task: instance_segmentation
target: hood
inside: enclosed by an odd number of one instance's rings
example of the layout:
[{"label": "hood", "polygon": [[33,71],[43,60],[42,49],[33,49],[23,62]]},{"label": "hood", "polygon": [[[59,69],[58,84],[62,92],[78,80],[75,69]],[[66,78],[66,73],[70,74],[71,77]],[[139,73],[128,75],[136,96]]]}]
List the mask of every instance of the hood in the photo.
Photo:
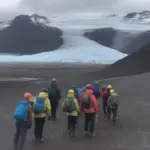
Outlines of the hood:
[{"label": "hood", "polygon": [[46,99],[48,97],[48,93],[42,92],[40,92],[39,95],[40,98]]},{"label": "hood", "polygon": [[67,98],[74,98],[75,97],[74,94],[69,94],[68,93]]},{"label": "hood", "polygon": [[92,94],[93,94],[93,93],[92,89],[89,89],[88,88],[87,93]]}]

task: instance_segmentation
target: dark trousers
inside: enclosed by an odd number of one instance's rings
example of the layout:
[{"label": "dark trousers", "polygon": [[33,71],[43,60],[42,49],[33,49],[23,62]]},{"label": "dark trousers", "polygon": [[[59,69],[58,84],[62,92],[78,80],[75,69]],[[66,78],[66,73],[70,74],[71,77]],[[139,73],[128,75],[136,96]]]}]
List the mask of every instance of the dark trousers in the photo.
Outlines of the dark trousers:
[{"label": "dark trousers", "polygon": [[117,113],[118,108],[111,108],[112,113],[113,117],[112,115],[112,120],[115,124],[116,121]]},{"label": "dark trousers", "polygon": [[22,150],[23,148],[23,146],[25,142],[28,129],[28,123],[26,122],[16,122],[16,131],[14,139],[14,150]]},{"label": "dark trousers", "polygon": [[43,134],[43,130],[45,122],[45,118],[34,118],[35,122],[34,135],[37,140],[40,140],[42,138]]},{"label": "dark trousers", "polygon": [[58,105],[58,101],[52,101],[51,104],[51,111],[52,117],[54,120],[58,118],[57,117],[56,114]]},{"label": "dark trousers", "polygon": [[103,111],[105,116],[106,116],[107,110],[107,100],[103,100]]},{"label": "dark trousers", "polygon": [[[94,132],[95,118],[95,113],[85,113],[85,124],[84,129],[86,132],[89,131],[92,133]],[[90,129],[89,130],[89,128],[90,128]]]},{"label": "dark trousers", "polygon": [[77,120],[77,116],[73,116],[69,115],[68,118],[68,131],[75,132]]}]

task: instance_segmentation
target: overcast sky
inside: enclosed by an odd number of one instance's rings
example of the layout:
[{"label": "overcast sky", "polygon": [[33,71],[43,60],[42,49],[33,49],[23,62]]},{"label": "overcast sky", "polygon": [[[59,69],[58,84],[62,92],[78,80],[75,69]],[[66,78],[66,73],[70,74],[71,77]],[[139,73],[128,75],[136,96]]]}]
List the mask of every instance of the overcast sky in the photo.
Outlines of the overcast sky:
[{"label": "overcast sky", "polygon": [[100,12],[113,12],[111,13],[120,12],[128,12],[135,11],[148,10],[150,6],[150,0],[0,0],[0,18],[6,18],[11,17],[17,14],[24,13],[39,13],[44,15],[49,16],[57,14],[68,13],[66,14],[75,13],[84,13],[89,12],[87,13]]}]

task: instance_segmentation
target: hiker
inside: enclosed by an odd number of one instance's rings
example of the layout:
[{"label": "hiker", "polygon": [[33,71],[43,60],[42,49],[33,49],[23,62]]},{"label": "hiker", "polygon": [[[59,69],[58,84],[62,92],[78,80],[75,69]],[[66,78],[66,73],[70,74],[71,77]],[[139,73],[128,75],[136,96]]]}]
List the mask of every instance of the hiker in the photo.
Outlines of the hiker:
[{"label": "hiker", "polygon": [[30,129],[32,124],[32,107],[30,103],[29,104],[29,100],[32,98],[32,94],[30,93],[25,93],[24,95],[24,99],[20,101],[15,110],[14,115],[15,122],[16,126],[16,131],[14,141],[14,150],[22,150],[26,139],[28,129]]},{"label": "hiker", "polygon": [[[111,118],[111,110],[110,105],[107,105],[107,119],[110,120]],[[109,99],[110,93],[111,88],[112,90],[112,85],[109,84],[107,87],[107,95]],[[107,100],[108,102],[108,99]]]},{"label": "hiker", "polygon": [[43,140],[43,130],[47,115],[49,119],[51,115],[51,107],[50,100],[48,98],[48,90],[46,89],[42,89],[42,90],[36,98],[33,106],[34,118],[35,124],[34,131],[34,135],[37,142],[43,142],[44,138]]},{"label": "hiker", "polygon": [[74,91],[74,95],[77,100],[79,104],[80,106],[80,103],[79,92],[76,85],[74,84],[73,83],[72,88]]},{"label": "hiker", "polygon": [[98,82],[94,82],[92,87],[93,93],[97,100],[99,100],[101,96],[100,94],[101,94]]},{"label": "hiker", "polygon": [[62,105],[63,111],[67,113],[68,119],[68,135],[71,136],[75,137],[75,132],[77,120],[78,115],[79,111],[80,107],[79,109],[79,105],[77,101],[77,100],[74,95],[74,89],[73,91],[72,89],[68,91],[68,93],[67,97],[64,101]]},{"label": "hiker", "polygon": [[85,123],[84,128],[85,132],[85,136],[88,136],[90,133],[90,136],[94,136],[94,131],[95,121],[95,117],[99,117],[98,112],[98,103],[95,96],[93,94],[92,87],[93,86],[89,84],[86,86],[87,90],[87,91],[81,94],[81,112],[83,111],[85,115]]},{"label": "hiker", "polygon": [[119,102],[118,98],[118,94],[116,93],[114,89],[111,89],[110,91],[110,95],[108,100],[108,104],[111,109],[112,115],[112,121],[114,125],[116,122],[117,113],[118,109]]},{"label": "hiker", "polygon": [[102,88],[102,89],[101,95],[102,99],[103,108],[104,116],[105,121],[107,116],[107,111],[110,112],[108,111],[110,110],[106,110],[110,108],[107,108],[107,104],[109,96],[107,87],[105,86],[103,87]]},{"label": "hiker", "polygon": [[61,96],[60,89],[58,88],[56,78],[53,78],[51,84],[48,88],[48,96],[50,100],[52,109],[51,111],[52,113],[52,119],[55,120],[57,119],[56,114],[57,109],[58,105],[58,101],[60,100]]}]

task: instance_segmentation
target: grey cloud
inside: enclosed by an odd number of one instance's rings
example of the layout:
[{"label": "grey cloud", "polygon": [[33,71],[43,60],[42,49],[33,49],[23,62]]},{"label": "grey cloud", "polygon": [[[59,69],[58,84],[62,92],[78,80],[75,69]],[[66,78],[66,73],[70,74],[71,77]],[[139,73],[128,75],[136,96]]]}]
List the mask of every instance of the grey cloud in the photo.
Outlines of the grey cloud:
[{"label": "grey cloud", "polygon": [[21,0],[21,2],[19,6],[16,10],[13,10],[9,9],[9,11],[1,12],[0,10],[0,20],[2,16],[4,18],[8,17],[18,15],[16,14],[27,13],[31,14],[34,13],[38,13],[42,15],[51,16],[51,15],[67,13],[67,14],[74,13],[84,13],[89,12],[87,13],[96,12],[113,12],[111,13],[119,12],[123,12],[140,11],[146,9],[146,10],[149,9],[150,4],[150,0]]}]

